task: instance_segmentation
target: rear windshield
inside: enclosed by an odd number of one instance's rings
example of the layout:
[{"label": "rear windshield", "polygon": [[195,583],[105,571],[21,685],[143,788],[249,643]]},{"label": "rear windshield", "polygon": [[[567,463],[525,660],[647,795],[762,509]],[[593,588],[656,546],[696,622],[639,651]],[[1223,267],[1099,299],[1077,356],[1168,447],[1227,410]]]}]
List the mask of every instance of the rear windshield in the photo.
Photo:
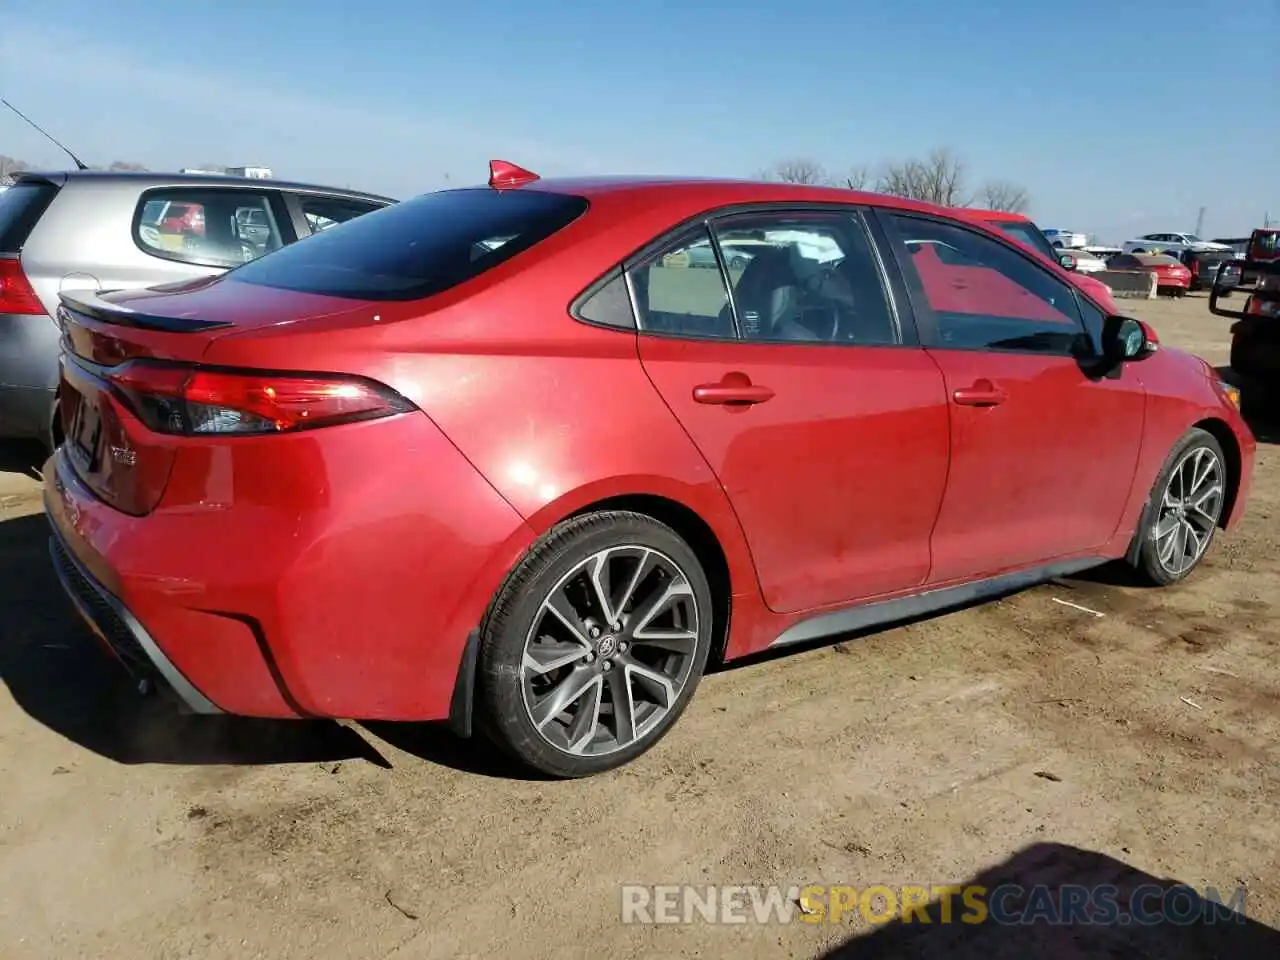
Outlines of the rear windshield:
[{"label": "rear windshield", "polygon": [[0,253],[19,253],[32,229],[58,190],[57,186],[46,181],[21,181],[0,192]]},{"label": "rear windshield", "polygon": [[581,197],[536,191],[479,188],[434,192],[354,218],[229,272],[226,280],[341,298],[386,301],[413,300],[440,293],[485,272],[552,235],[582,215],[589,204]]},{"label": "rear windshield", "polygon": [[991,221],[990,224],[1015,240],[1043,254],[1053,260],[1057,260],[1058,254],[1035,225],[1024,221]]}]

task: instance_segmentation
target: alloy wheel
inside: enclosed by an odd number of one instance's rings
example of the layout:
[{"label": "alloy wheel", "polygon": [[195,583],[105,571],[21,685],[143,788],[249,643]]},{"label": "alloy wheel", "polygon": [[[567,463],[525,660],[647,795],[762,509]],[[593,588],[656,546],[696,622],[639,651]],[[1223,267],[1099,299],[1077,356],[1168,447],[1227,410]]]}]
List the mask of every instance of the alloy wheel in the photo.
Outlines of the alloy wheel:
[{"label": "alloy wheel", "polygon": [[1201,446],[1188,451],[1173,470],[1163,493],[1156,521],[1152,529],[1157,559],[1162,568],[1174,577],[1180,577],[1192,568],[1202,557],[1217,525],[1224,505],[1225,473],[1222,461],[1214,450]]},{"label": "alloy wheel", "polygon": [[597,551],[575,565],[546,595],[525,639],[521,670],[524,706],[541,739],[558,750],[575,756],[600,757],[625,749],[651,734],[676,705],[693,672],[701,619],[696,597],[687,575],[673,559],[656,549],[638,545],[619,545]]}]

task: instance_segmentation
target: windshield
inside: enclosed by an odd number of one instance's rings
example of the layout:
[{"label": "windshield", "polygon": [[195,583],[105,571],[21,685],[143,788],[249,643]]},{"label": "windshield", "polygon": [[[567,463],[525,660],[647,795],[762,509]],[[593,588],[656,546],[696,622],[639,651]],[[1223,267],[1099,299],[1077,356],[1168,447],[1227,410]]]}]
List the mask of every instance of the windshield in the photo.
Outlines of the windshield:
[{"label": "windshield", "polygon": [[1199,237],[1193,234],[1185,234],[1184,236],[1186,241],[1190,243],[1198,243],[1203,242]]},{"label": "windshield", "polygon": [[1058,257],[1058,253],[1034,224],[1026,221],[990,221],[992,225],[1017,241],[1041,253],[1050,259],[1056,261]]},{"label": "windshield", "polygon": [[226,275],[226,280],[341,298],[388,301],[415,300],[443,292],[481,274],[549,237],[582,215],[588,207],[583,197],[528,190],[509,191],[480,188],[433,192],[356,217],[237,268]]}]

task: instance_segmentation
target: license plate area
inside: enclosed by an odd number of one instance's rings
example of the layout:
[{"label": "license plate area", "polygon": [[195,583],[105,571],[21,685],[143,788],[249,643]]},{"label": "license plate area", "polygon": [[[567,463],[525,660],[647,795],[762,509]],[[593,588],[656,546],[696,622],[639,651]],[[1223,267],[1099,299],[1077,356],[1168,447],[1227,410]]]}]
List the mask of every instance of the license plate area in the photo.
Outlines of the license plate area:
[{"label": "license plate area", "polygon": [[65,439],[63,446],[68,457],[82,477],[88,477],[101,471],[103,464],[103,453],[108,447],[108,424],[102,406],[106,399],[96,378],[89,376],[64,358],[61,367],[61,375],[57,393]]},{"label": "license plate area", "polygon": [[64,398],[69,398],[72,406],[70,422],[67,432],[67,438],[69,451],[76,465],[90,472],[96,472],[101,463],[102,435],[102,421],[101,412],[97,405],[64,380],[63,384]]}]

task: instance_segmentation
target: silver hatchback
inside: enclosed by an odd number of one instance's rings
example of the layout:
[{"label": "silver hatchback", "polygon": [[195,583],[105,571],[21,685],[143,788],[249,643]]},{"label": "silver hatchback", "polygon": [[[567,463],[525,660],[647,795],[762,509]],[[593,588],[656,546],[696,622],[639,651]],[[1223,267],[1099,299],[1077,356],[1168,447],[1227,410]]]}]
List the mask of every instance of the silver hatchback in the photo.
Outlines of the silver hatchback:
[{"label": "silver hatchback", "polygon": [[145,287],[215,275],[333,225],[392,204],[394,200],[372,194],[279,181],[208,175],[74,171],[17,174],[14,183],[0,194],[0,439],[34,438],[54,443],[59,334],[53,318],[60,292],[86,289],[100,291]]}]

